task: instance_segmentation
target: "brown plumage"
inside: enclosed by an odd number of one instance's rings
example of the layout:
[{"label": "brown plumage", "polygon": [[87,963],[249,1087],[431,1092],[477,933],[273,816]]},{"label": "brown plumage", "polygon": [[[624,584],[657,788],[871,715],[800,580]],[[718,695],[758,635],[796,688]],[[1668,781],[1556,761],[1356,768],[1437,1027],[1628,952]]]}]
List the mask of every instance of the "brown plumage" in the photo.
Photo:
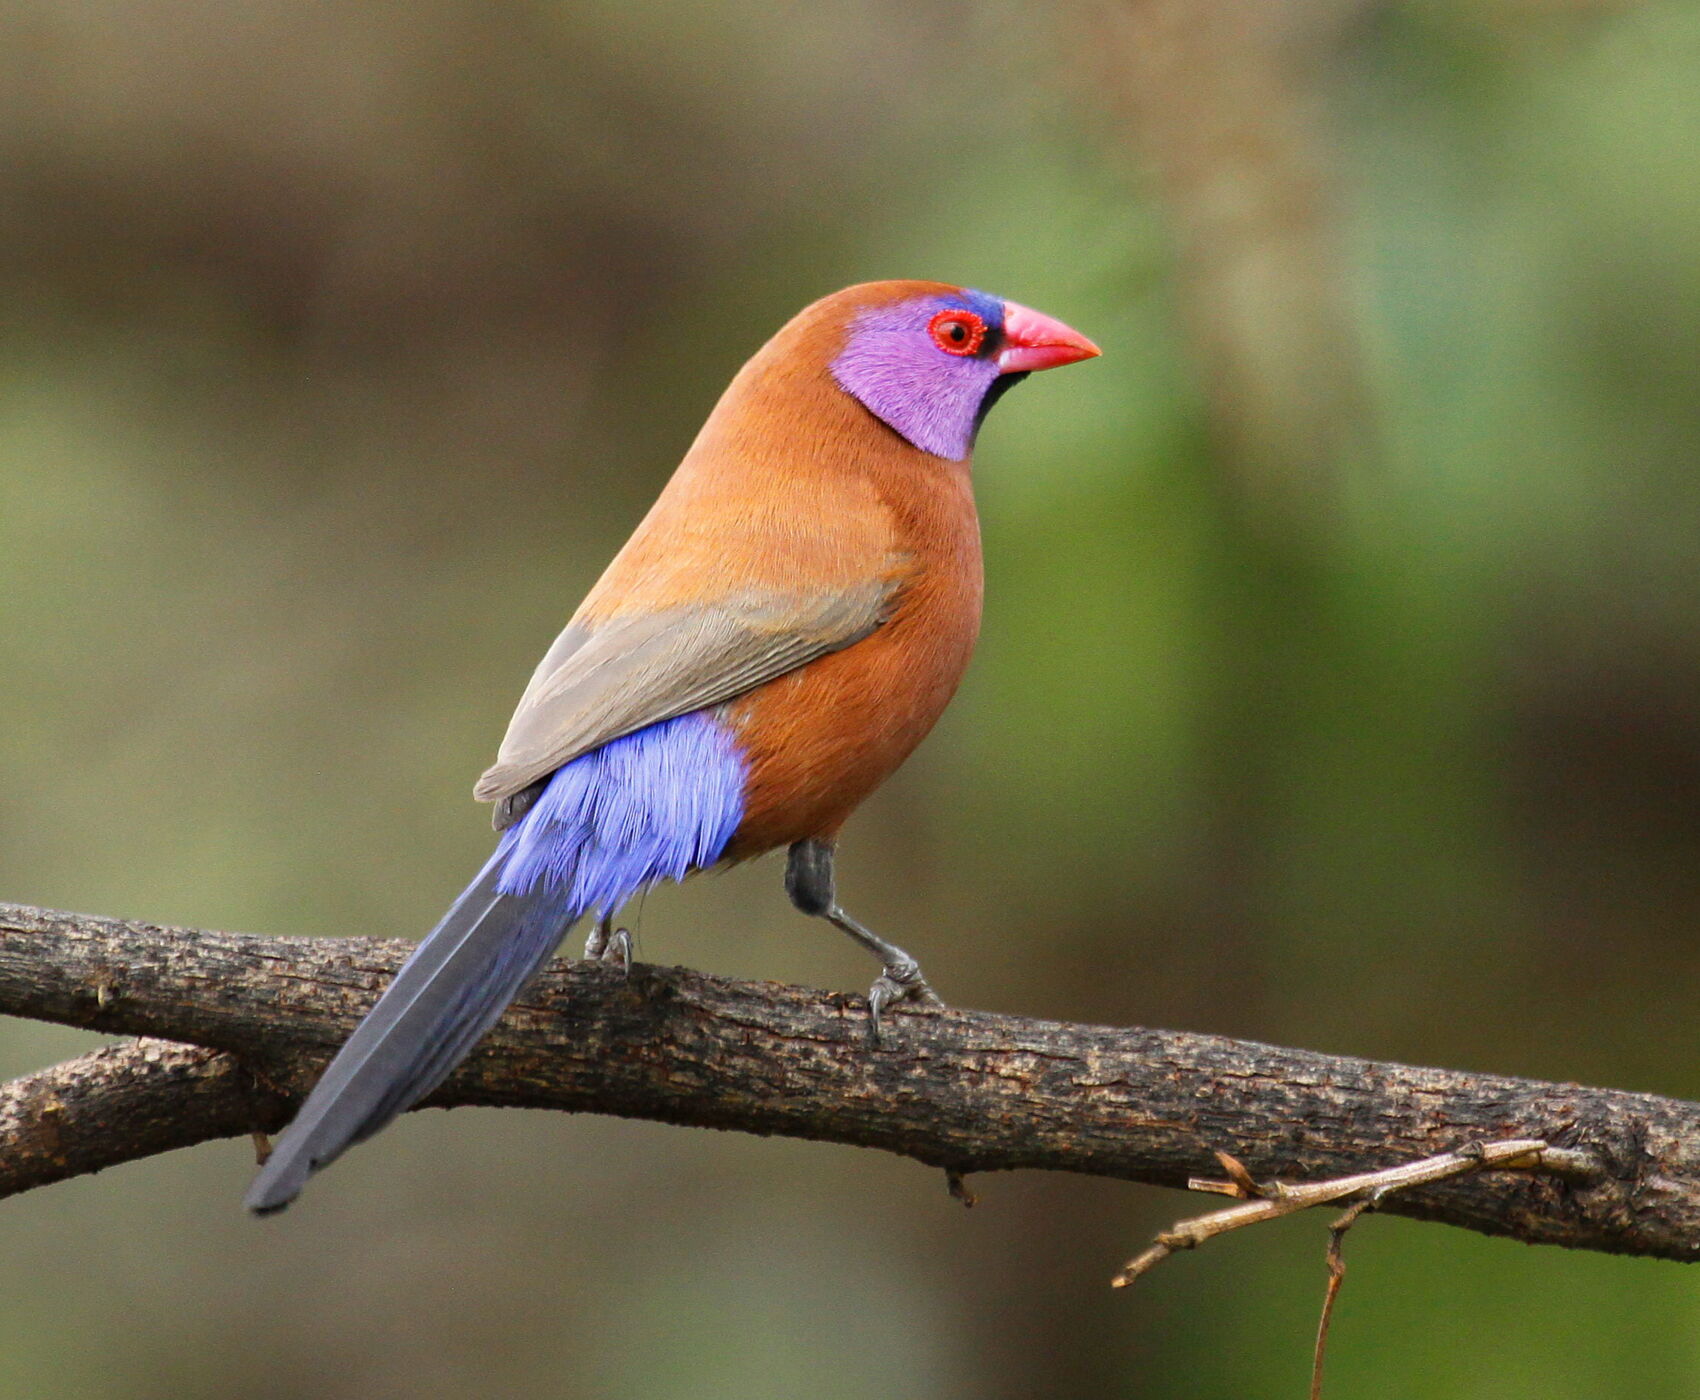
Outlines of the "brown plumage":
[{"label": "brown plumage", "polygon": [[[580,606],[563,634],[566,655],[546,658],[514,717],[500,756],[475,789],[483,801],[511,798],[577,754],[646,724],[742,694],[728,712],[750,756],[752,773],[746,817],[728,854],[738,859],[812,836],[829,836],[926,734],[959,683],[978,630],[982,586],[978,530],[966,462],[949,462],[921,451],[872,415],[833,380],[830,369],[855,314],[871,306],[956,290],[937,283],[889,282],[851,288],[809,306],[761,349],[735,378],[655,504]],[[643,674],[627,689],[621,672],[639,654]],[[632,632],[670,648],[636,653]],[[609,659],[593,654],[597,635],[609,636]],[[738,689],[717,694],[727,677]]]},{"label": "brown plumage", "polygon": [[[962,679],[979,627],[982,591],[980,541],[967,464],[925,454],[873,416],[834,381],[829,370],[855,313],[871,305],[954,291],[938,283],[898,282],[853,288],[813,304],[770,341],[735,378],[657,502],[576,613],[572,624],[594,631],[631,619],[725,607],[747,612],[751,597],[766,600],[761,626],[804,636],[824,654],[742,694],[725,711],[751,763],[745,817],[726,854],[740,859],[811,837],[830,839],[860,802],[902,762],[936,721]],[[479,796],[508,794],[485,786]]]}]

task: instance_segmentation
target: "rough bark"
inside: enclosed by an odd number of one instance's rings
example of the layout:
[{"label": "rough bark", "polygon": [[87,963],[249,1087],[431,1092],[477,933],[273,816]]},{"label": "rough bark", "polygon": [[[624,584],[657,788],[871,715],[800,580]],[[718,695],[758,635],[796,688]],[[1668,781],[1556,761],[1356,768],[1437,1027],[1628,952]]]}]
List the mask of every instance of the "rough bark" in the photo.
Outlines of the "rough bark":
[{"label": "rough bark", "polygon": [[251,1131],[263,1113],[238,1057],[203,1047],[146,1038],[106,1046],[71,1061],[0,1086],[0,1198],[154,1154]]},{"label": "rough bark", "polygon": [[[1489,1172],[1391,1196],[1384,1210],[1525,1240],[1684,1260],[1700,1255],[1700,1105],[1640,1094],[1330,1056],[1199,1034],[1075,1025],[961,1010],[896,1013],[883,1050],[868,1049],[861,998],[638,965],[627,981],[604,965],[555,963],[430,1104],[551,1107],[880,1148],[958,1173],[1020,1168],[1066,1170],[1171,1186],[1216,1169],[1213,1150],[1228,1151],[1259,1178],[1306,1179],[1377,1168],[1489,1139],[1532,1138],[1583,1151],[1597,1168],[1567,1175]],[[272,938],[178,929],[0,905],[0,1012],[150,1039],[102,1050],[0,1090],[0,1196],[195,1142],[277,1127],[398,964],[408,945],[373,940]]]}]

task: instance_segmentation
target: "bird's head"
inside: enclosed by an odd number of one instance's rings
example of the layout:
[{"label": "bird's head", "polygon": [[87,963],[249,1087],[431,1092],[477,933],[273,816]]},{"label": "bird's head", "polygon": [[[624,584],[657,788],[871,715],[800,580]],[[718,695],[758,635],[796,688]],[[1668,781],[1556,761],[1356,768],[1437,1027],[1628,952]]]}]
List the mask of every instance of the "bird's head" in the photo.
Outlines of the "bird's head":
[{"label": "bird's head", "polygon": [[985,293],[939,283],[887,282],[854,287],[826,301],[848,303],[842,344],[829,368],[838,385],[916,448],[953,461],[968,457],[981,421],[1002,393],[1029,373],[1098,356],[1095,343],[1052,317]]}]

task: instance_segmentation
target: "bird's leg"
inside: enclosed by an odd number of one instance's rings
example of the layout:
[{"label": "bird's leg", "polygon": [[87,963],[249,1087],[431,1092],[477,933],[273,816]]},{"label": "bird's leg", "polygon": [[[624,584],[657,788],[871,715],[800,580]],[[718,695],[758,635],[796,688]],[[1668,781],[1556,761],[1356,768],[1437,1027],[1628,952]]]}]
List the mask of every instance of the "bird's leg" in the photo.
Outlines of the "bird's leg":
[{"label": "bird's leg", "polygon": [[804,840],[791,845],[785,879],[787,893],[796,907],[803,912],[829,921],[882,961],[883,971],[869,990],[869,1041],[880,1045],[881,1014],[888,1005],[909,999],[937,1007],[944,1004],[927,982],[917,961],[905,950],[877,936],[845,912],[835,900],[834,846],[824,841]]},{"label": "bird's leg", "polygon": [[592,929],[586,940],[584,948],[584,959],[589,960],[601,960],[608,946],[611,936],[612,914],[605,914],[594,922]]},{"label": "bird's leg", "polygon": [[612,963],[629,976],[633,955],[632,939],[628,929],[613,929],[614,914],[611,910],[596,920],[585,944],[584,955],[586,959]]}]

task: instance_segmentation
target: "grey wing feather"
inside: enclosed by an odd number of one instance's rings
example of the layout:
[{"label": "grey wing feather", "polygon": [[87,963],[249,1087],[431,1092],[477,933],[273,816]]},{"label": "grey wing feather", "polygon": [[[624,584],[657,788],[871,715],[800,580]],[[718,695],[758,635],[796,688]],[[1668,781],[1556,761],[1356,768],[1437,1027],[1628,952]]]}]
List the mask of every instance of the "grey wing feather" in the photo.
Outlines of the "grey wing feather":
[{"label": "grey wing feather", "polygon": [[497,825],[504,826],[530,806],[526,791],[561,765],[611,740],[657,722],[725,702],[829,652],[849,646],[878,628],[896,584],[878,579],[861,588],[813,596],[758,594],[612,621],[594,628],[574,623],[562,633],[535,672],[510,723],[495,764],[483,774],[474,792],[479,800],[498,802]]}]

